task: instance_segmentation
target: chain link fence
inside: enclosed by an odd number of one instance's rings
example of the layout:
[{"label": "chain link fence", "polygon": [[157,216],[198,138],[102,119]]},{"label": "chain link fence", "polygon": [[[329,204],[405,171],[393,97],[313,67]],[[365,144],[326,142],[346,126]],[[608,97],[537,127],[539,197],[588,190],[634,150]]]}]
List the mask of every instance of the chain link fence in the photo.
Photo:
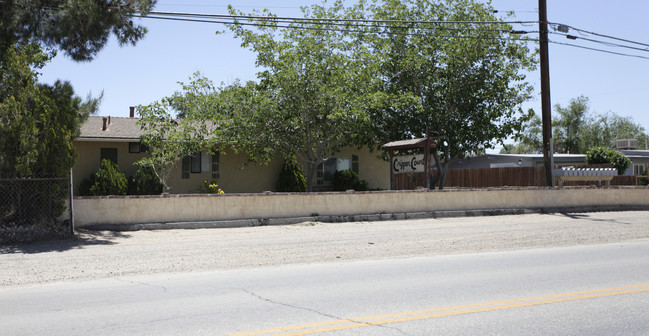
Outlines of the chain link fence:
[{"label": "chain link fence", "polygon": [[31,242],[45,240],[67,238],[73,234],[73,226],[71,200],[70,177],[64,178],[40,178],[18,179],[0,179],[0,244],[24,242]]}]

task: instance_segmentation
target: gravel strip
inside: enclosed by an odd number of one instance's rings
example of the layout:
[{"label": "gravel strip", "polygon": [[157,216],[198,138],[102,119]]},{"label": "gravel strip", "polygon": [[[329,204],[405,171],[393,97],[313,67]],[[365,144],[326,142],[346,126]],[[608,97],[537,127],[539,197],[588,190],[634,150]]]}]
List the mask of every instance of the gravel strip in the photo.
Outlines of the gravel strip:
[{"label": "gravel strip", "polygon": [[366,222],[344,223],[316,223],[308,222],[292,225],[218,229],[139,231],[128,232],[82,231],[72,240],[9,246],[0,246],[0,286],[16,286],[63,281],[75,281],[140,274],[205,271],[305,263],[319,263],[477,252],[611,243],[649,239],[649,211],[628,211],[567,214],[540,214]]}]

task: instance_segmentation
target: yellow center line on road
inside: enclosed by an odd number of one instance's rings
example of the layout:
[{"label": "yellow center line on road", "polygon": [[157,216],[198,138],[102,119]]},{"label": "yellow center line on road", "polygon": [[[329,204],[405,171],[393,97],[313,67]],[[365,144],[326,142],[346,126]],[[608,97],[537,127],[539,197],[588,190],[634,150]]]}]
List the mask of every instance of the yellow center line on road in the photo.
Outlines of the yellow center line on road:
[{"label": "yellow center line on road", "polygon": [[590,299],[645,292],[649,292],[649,284],[636,285],[556,294],[541,296],[497,301],[421,310],[337,320],[283,327],[232,334],[226,336],[250,336],[255,335],[278,336],[295,336],[372,326],[411,321],[459,315],[492,311],[525,307],[556,303]]}]

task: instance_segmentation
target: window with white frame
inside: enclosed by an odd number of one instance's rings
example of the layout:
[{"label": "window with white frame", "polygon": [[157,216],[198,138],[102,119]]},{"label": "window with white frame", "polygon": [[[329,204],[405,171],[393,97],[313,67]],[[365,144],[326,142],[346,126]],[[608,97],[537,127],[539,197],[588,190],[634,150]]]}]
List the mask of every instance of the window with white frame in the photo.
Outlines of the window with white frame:
[{"label": "window with white frame", "polygon": [[352,155],[351,157],[345,158],[330,158],[326,160],[317,167],[316,183],[320,185],[332,183],[334,178],[334,174],[338,171],[342,171],[351,169],[358,174],[358,156]]},{"label": "window with white frame", "polygon": [[200,151],[202,152],[197,152],[189,156],[185,156],[182,161],[182,179],[189,179],[191,174],[209,173],[212,169],[212,159],[210,153],[207,151]]},{"label": "window with white frame", "polygon": [[634,174],[637,176],[641,176],[646,174],[647,170],[647,164],[634,164]]}]

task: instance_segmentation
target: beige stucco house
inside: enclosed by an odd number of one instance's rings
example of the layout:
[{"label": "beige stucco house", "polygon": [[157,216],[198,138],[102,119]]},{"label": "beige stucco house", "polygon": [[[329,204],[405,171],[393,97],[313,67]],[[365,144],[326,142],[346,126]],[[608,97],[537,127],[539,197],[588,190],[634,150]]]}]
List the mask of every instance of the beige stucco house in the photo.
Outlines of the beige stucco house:
[{"label": "beige stucco house", "polygon": [[[274,160],[266,165],[246,164],[247,158],[245,154],[235,154],[231,149],[213,155],[206,150],[187,158],[185,164],[178,162],[168,181],[172,193],[197,193],[205,180],[216,179],[220,187],[227,193],[254,193],[273,190],[283,164],[283,160]],[[102,159],[109,159],[116,163],[127,176],[132,176],[139,168],[134,163],[146,155],[146,149],[139,143],[143,132],[137,124],[138,118],[92,116],[82,125],[80,135],[74,143],[78,157],[73,169],[74,181],[74,191],[78,191],[82,180],[88,177],[98,169]],[[356,170],[361,178],[367,180],[370,188],[390,189],[389,163],[377,158],[377,154],[365,149],[361,150],[349,147],[345,149],[322,165],[318,174],[316,189],[326,191],[334,171],[351,168]]]}]

